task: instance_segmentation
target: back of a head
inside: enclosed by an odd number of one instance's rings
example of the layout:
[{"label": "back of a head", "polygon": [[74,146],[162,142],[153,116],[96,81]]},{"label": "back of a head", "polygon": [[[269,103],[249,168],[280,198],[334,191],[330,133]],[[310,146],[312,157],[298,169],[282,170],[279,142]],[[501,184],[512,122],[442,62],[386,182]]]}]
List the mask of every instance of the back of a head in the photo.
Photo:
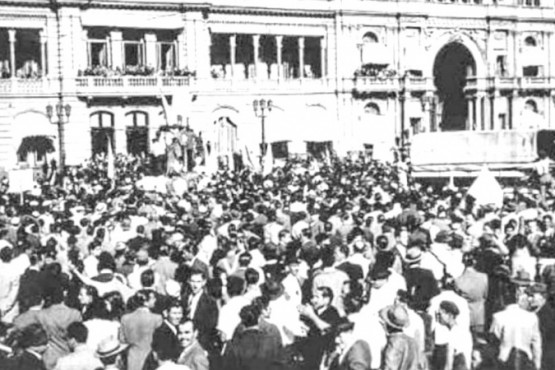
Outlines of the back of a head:
[{"label": "back of a head", "polygon": [[75,339],[77,343],[82,344],[86,343],[88,338],[88,328],[81,322],[73,322],[68,326],[67,330],[67,334],[69,339]]}]

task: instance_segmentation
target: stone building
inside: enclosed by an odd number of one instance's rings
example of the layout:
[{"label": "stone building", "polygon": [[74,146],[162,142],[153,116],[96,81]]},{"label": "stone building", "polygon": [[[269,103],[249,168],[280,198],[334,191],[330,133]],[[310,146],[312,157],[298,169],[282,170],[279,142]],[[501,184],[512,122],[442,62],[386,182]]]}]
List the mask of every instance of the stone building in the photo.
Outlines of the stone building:
[{"label": "stone building", "polygon": [[[339,154],[372,147],[376,156],[390,159],[393,146],[422,133],[445,131],[494,131],[548,128],[554,114],[555,15],[552,0],[410,0],[397,2],[373,0],[214,0],[206,2],[163,0],[0,0],[0,166],[7,169],[23,164],[39,164],[45,156],[17,153],[25,136],[51,137],[55,150],[53,156],[75,166],[112,143],[116,153],[148,151],[156,132],[168,122],[168,116],[198,131],[218,154],[227,158],[246,150],[257,155],[262,138],[262,121],[253,108],[253,100],[272,100],[272,111],[265,111],[264,139],[277,152],[302,153],[332,146]],[[164,114],[161,96],[171,105],[172,114]]]}]

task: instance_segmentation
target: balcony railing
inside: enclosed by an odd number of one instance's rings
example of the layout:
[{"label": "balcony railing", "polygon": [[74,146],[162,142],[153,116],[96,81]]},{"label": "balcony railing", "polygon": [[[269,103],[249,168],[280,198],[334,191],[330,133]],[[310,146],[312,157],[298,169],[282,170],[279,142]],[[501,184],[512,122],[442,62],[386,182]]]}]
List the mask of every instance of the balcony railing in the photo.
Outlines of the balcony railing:
[{"label": "balcony railing", "polygon": [[19,79],[15,78],[13,79],[10,78],[6,79],[0,79],[0,95],[24,95],[28,96],[37,95],[46,95],[56,93],[59,89],[59,84],[57,79],[40,78],[38,79]]},{"label": "balcony railing", "polygon": [[356,77],[353,82],[353,89],[359,92],[382,92],[395,91],[399,89],[399,77]]},{"label": "balcony railing", "polygon": [[78,94],[97,95],[151,95],[160,92],[169,93],[178,88],[187,87],[191,85],[191,77],[139,77],[123,76],[121,77],[79,77],[75,79],[75,87]]}]

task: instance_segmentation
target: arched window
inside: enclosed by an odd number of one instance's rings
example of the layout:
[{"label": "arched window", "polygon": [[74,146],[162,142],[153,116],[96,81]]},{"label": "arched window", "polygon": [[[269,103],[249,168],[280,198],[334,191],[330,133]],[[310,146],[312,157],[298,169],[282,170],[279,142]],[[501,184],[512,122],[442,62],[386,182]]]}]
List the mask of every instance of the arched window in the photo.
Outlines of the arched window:
[{"label": "arched window", "polygon": [[530,36],[529,36],[525,38],[524,42],[525,46],[530,47],[536,47],[537,45],[536,39],[534,37]]},{"label": "arched window", "polygon": [[139,155],[148,153],[149,149],[149,132],[148,128],[149,124],[149,118],[147,113],[142,111],[132,111],[126,114],[126,127],[127,149],[128,154]]},{"label": "arched window", "polygon": [[535,113],[537,113],[538,112],[538,108],[537,103],[532,99],[530,99],[525,102],[525,109],[529,110]]},{"label": "arched window", "polygon": [[91,145],[93,157],[99,154],[107,154],[108,150],[108,145],[111,145],[113,151],[115,147],[114,138],[114,117],[113,113],[106,111],[100,111],[90,114],[91,139]]},{"label": "arched window", "polygon": [[375,33],[371,32],[368,32],[364,34],[363,38],[363,42],[364,44],[371,43],[369,44],[374,44],[379,42],[378,38]]},{"label": "arched window", "polygon": [[380,115],[380,110],[379,106],[375,103],[371,103],[373,102],[369,103],[365,106],[364,111],[366,114],[373,115]]}]

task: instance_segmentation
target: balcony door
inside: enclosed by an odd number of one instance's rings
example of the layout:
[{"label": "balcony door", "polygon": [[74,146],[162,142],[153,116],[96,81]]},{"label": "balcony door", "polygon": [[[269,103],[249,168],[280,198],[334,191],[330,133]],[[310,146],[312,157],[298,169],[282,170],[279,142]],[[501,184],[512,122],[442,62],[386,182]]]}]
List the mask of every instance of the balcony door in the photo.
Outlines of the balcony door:
[{"label": "balcony door", "polygon": [[140,111],[134,111],[126,114],[126,128],[127,150],[129,154],[137,156],[144,156],[149,152],[149,147],[148,114]]},{"label": "balcony door", "polygon": [[92,156],[95,157],[99,155],[104,157],[108,152],[108,145],[111,145],[112,151],[115,149],[114,140],[114,116],[111,112],[101,111],[93,113],[90,117],[91,133],[91,140]]}]

